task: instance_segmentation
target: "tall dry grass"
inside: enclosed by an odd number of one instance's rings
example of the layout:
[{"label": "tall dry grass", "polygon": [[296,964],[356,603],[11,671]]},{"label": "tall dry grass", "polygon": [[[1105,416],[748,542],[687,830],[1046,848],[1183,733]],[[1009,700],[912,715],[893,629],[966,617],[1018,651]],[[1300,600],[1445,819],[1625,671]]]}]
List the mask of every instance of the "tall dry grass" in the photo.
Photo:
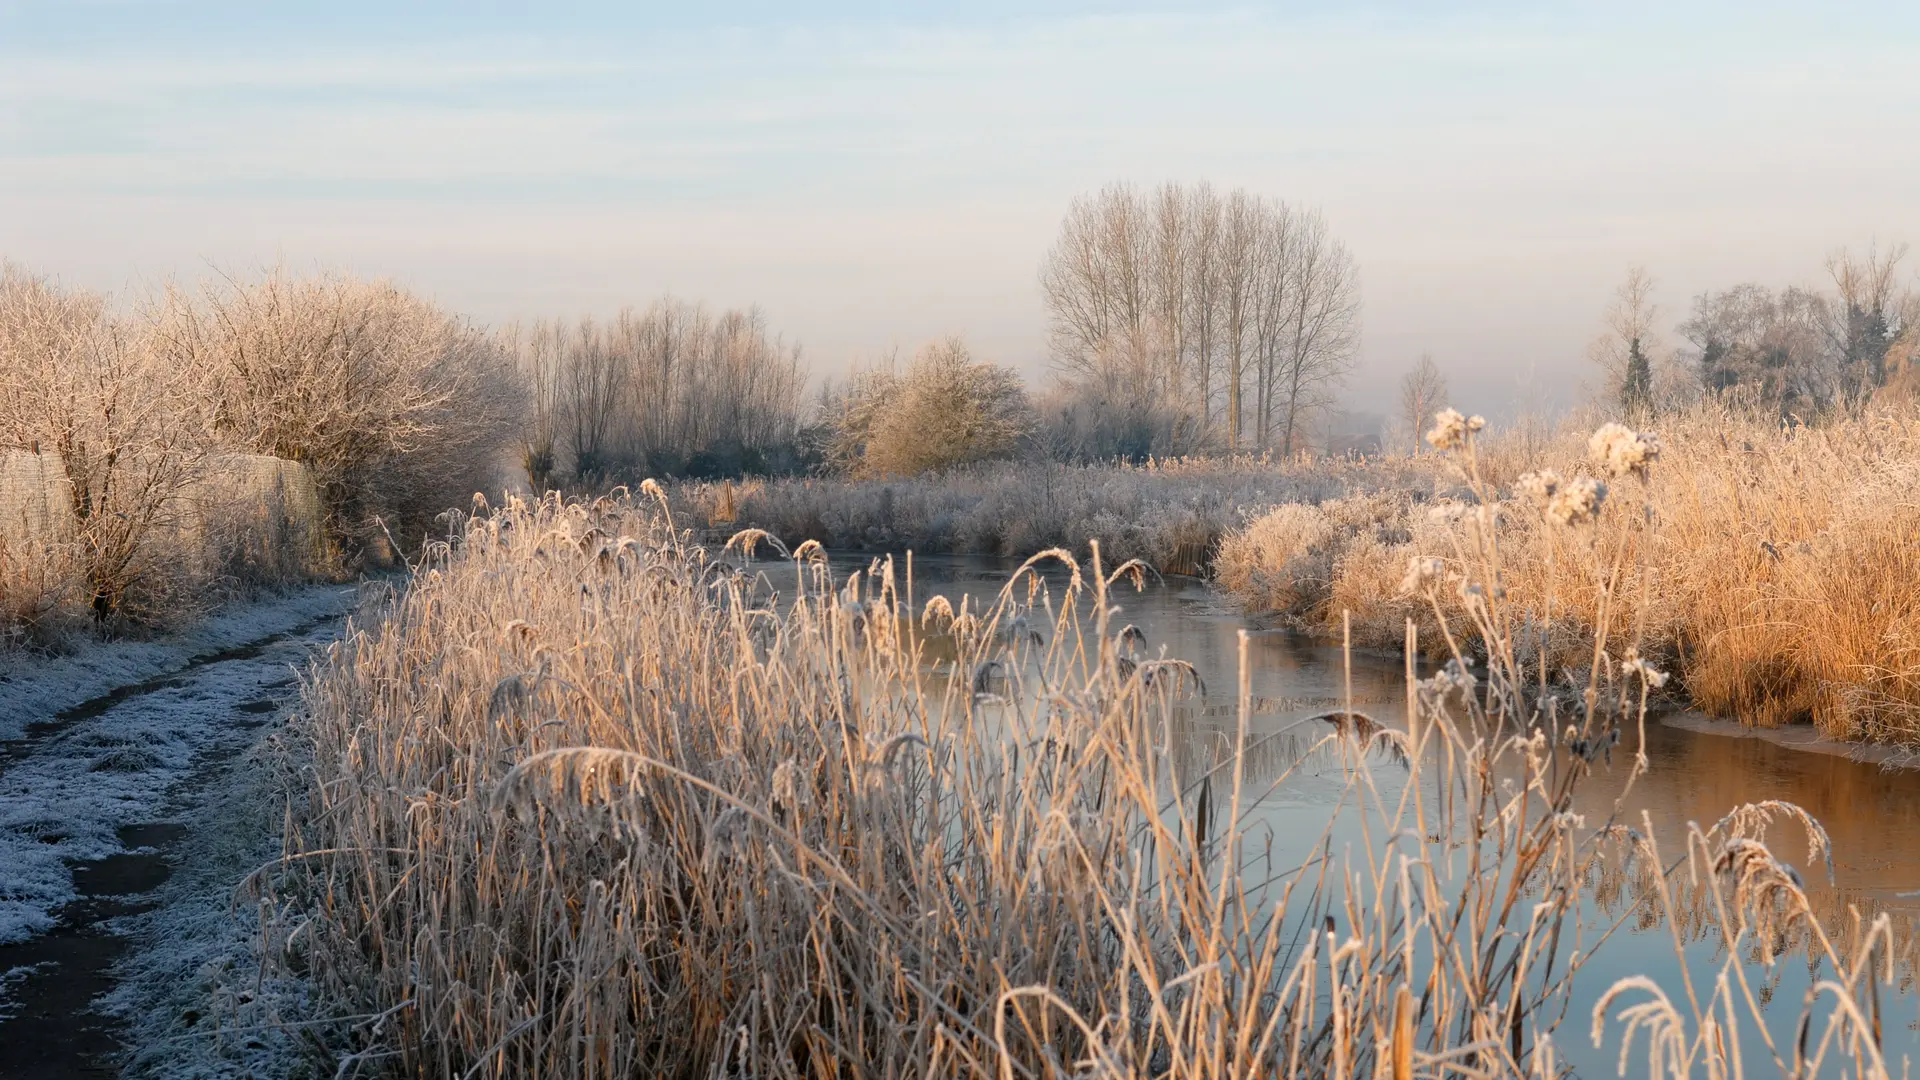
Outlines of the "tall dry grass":
[{"label": "tall dry grass", "polygon": [[[794,547],[810,539],[837,549],[1024,556],[1059,546],[1084,556],[1094,539],[1116,560],[1139,559],[1161,572],[1195,575],[1209,572],[1222,537],[1242,528],[1250,518],[1285,503],[1321,504],[1358,492],[1403,489],[1431,493],[1434,472],[1422,462],[1280,461],[1268,457],[1150,459],[1146,464],[1067,465],[1040,461],[993,463],[928,476],[894,480],[780,479],[736,489],[735,513],[724,522],[766,529]],[[679,484],[673,497],[697,525],[713,519],[723,488]]]},{"label": "tall dry grass", "polygon": [[[1051,551],[1029,560],[987,611],[915,594],[909,568],[888,562],[836,579],[815,544],[756,567],[687,545],[652,486],[641,500],[521,504],[471,519],[384,615],[339,644],[307,690],[301,789],[286,859],[257,875],[270,953],[306,970],[339,1012],[381,1019],[331,1043],[346,1068],[458,1077],[797,1076],[1558,1076],[1575,980],[1613,930],[1578,919],[1582,898],[1604,859],[1627,857],[1671,916],[1670,874],[1687,865],[1727,949],[1717,982],[1676,991],[1629,978],[1604,995],[1593,1031],[1661,1075],[1807,1074],[1843,1061],[1881,1077],[1874,957],[1887,947],[1884,922],[1832,935],[1813,918],[1797,879],[1766,847],[1769,808],[1750,808],[1693,835],[1673,869],[1631,823],[1571,811],[1582,777],[1624,724],[1643,720],[1651,666],[1607,667],[1576,702],[1525,694],[1529,672],[1504,648],[1479,676],[1460,654],[1434,679],[1408,682],[1404,716],[1330,715],[1330,724],[1252,740],[1244,659],[1236,725],[1196,732],[1191,671],[1174,658],[1145,658],[1109,619],[1112,592],[1141,571]],[[1792,925],[1806,931],[1824,978],[1801,1041],[1743,1061],[1733,1049],[1764,1013],[1737,958],[1751,940]],[[1465,622],[1507,642],[1519,616],[1496,589],[1502,538],[1481,518],[1455,530],[1471,565],[1421,568],[1413,584],[1452,644],[1463,639],[1442,596],[1472,596]],[[1304,761],[1337,762],[1345,779],[1343,846],[1271,836],[1252,807],[1289,787]],[[1038,576],[1041,562],[1060,566],[1065,585]]]},{"label": "tall dry grass", "polygon": [[[1501,583],[1530,621],[1525,635],[1553,673],[1580,662],[1604,601],[1623,611],[1604,645],[1617,658],[1631,644],[1673,660],[1694,703],[1762,726],[1810,719],[1834,737],[1920,744],[1920,555],[1920,510],[1912,493],[1920,468],[1920,425],[1903,413],[1833,421],[1814,427],[1766,421],[1735,411],[1704,406],[1659,422],[1660,464],[1648,477],[1609,477],[1592,459],[1585,431],[1573,430],[1523,456],[1508,446],[1484,470],[1507,552]],[[1421,617],[1420,606],[1399,589],[1407,560],[1415,555],[1457,562],[1448,520],[1472,511],[1474,500],[1364,497],[1276,511],[1222,540],[1219,573],[1222,583],[1253,609],[1286,613],[1304,628],[1330,633],[1346,611],[1366,643],[1392,645],[1406,617]],[[1643,513],[1606,515],[1591,536],[1570,534],[1529,504],[1522,477],[1549,468],[1569,482],[1586,476],[1612,484],[1610,499],[1645,508]],[[1616,581],[1596,582],[1579,555],[1592,547],[1620,566]]]}]

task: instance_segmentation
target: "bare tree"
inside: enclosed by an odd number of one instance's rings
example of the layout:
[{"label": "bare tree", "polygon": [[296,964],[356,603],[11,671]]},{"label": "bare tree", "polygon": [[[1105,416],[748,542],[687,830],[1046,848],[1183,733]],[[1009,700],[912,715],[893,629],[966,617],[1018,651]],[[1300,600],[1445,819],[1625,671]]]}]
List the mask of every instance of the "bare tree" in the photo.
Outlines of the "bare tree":
[{"label": "bare tree", "polygon": [[897,348],[888,350],[879,363],[852,371],[841,385],[825,384],[821,390],[818,427],[819,450],[827,465],[836,472],[849,476],[858,475],[862,470],[875,427],[882,410],[897,396],[899,385],[898,352]]},{"label": "bare tree", "polygon": [[1901,325],[1909,303],[1900,293],[1897,271],[1908,250],[1905,244],[1895,244],[1883,252],[1873,243],[1861,257],[1843,249],[1829,256],[1826,267],[1838,293],[1826,316],[1827,332],[1840,378],[1840,394],[1847,407],[1856,409],[1888,382],[1887,354],[1908,328]]},{"label": "bare tree", "polygon": [[527,399],[511,358],[492,337],[391,284],[331,275],[300,278],[275,270],[252,282],[229,277],[210,283],[196,295],[170,289],[162,303],[157,340],[164,363],[202,373],[214,411],[214,436],[227,447],[306,463],[325,500],[334,536],[350,551],[386,531],[404,540],[418,540],[445,509],[466,505],[474,493],[494,483],[499,455],[520,432]]},{"label": "bare tree", "polygon": [[1289,455],[1294,451],[1300,426],[1306,417],[1327,407],[1334,401],[1334,392],[1349,372],[1358,341],[1359,319],[1357,269],[1345,247],[1331,237],[1321,216],[1316,212],[1303,215],[1292,232],[1293,240],[1285,264],[1294,273],[1290,309],[1282,332],[1290,332],[1279,370],[1283,413],[1281,449]]},{"label": "bare tree", "polygon": [[1603,370],[1606,397],[1634,417],[1646,414],[1655,403],[1655,375],[1658,309],[1653,299],[1654,280],[1642,265],[1631,266],[1604,317],[1604,331],[1590,345],[1589,358]]},{"label": "bare tree", "polygon": [[1258,323],[1254,335],[1254,413],[1257,419],[1254,441],[1259,446],[1270,446],[1275,424],[1276,405],[1289,388],[1286,376],[1290,343],[1288,336],[1300,284],[1295,247],[1299,242],[1294,214],[1282,211],[1263,215],[1258,264]]},{"label": "bare tree", "polygon": [[1185,369],[1187,323],[1185,311],[1192,267],[1187,253],[1192,244],[1189,234],[1194,225],[1183,190],[1174,185],[1162,185],[1151,195],[1153,233],[1150,251],[1152,278],[1148,292],[1152,309],[1151,340],[1156,350],[1152,363],[1163,371],[1156,392],[1178,398],[1189,381]]},{"label": "bare tree", "polygon": [[1113,185],[1071,207],[1060,238],[1041,269],[1041,283],[1052,316],[1050,334],[1054,360],[1063,370],[1096,382],[1110,392],[1148,393],[1141,372],[1121,367],[1118,361],[1129,354],[1114,345],[1138,336],[1153,313],[1148,296],[1150,274],[1156,266],[1148,247],[1153,238],[1149,212],[1137,192],[1128,185]]},{"label": "bare tree", "polygon": [[[1904,287],[1898,270],[1908,250],[1899,244],[1883,250],[1874,244],[1862,256],[1843,250],[1830,255],[1826,265],[1835,290],[1829,295],[1796,286],[1777,291],[1750,282],[1695,297],[1690,316],[1678,329],[1691,346],[1692,384],[1701,392],[1780,412],[1805,415],[1834,407],[1856,412],[1877,397],[1920,390],[1920,376],[1908,369],[1920,347],[1920,292]],[[1681,381],[1655,366],[1655,397],[1679,393]]]},{"label": "bare tree", "polygon": [[1184,360],[1191,384],[1191,400],[1202,430],[1209,428],[1215,404],[1215,379],[1221,323],[1220,308],[1223,275],[1220,247],[1222,213],[1221,201],[1210,185],[1199,184],[1182,198],[1191,224],[1183,234],[1189,245],[1183,260],[1188,267],[1183,279],[1188,290],[1180,309],[1187,331],[1183,336],[1188,351]]},{"label": "bare tree", "polygon": [[543,320],[526,327],[516,321],[500,329],[498,336],[500,345],[513,359],[523,378],[529,396],[527,426],[521,444],[522,465],[534,490],[541,493],[554,486],[557,466],[555,454],[559,436],[561,381],[564,335],[557,323]]},{"label": "bare tree", "polygon": [[1692,360],[1703,391],[1783,413],[1822,408],[1844,396],[1844,374],[1829,340],[1830,303],[1806,289],[1790,288],[1778,292],[1750,283],[1696,297],[1690,318],[1679,325],[1679,331],[1693,346]]},{"label": "bare tree", "polygon": [[1325,407],[1351,362],[1358,331],[1358,282],[1349,253],[1332,238],[1320,216],[1239,190],[1220,197],[1205,185],[1189,188],[1168,184],[1146,194],[1118,184],[1074,202],[1039,275],[1051,318],[1051,349],[1056,370],[1088,392],[1080,400],[1133,400],[1189,414],[1199,435],[1218,423],[1230,448],[1275,446],[1289,453],[1301,440],[1307,416]]},{"label": "bare tree", "polygon": [[838,411],[837,456],[850,473],[867,476],[910,475],[1011,455],[1033,427],[1033,413],[1018,375],[1010,369],[974,358],[963,340],[951,336],[923,347],[903,374],[881,369],[855,377]]},{"label": "bare tree", "polygon": [[[567,337],[561,372],[562,399],[571,430],[572,472],[576,478],[601,478],[609,464],[615,421],[630,367],[607,333],[590,318],[582,318]],[[624,324],[629,313],[623,311],[615,326]]]},{"label": "bare tree", "polygon": [[181,494],[196,475],[207,447],[201,391],[193,367],[174,363],[155,351],[145,329],[111,317],[101,295],[63,290],[10,264],[0,265],[0,444],[53,455],[62,480],[72,532],[66,548],[94,621],[109,625],[144,613],[136,611],[171,575],[153,541],[179,515]]},{"label": "bare tree", "polygon": [[1419,454],[1422,434],[1430,417],[1443,406],[1448,391],[1445,375],[1433,360],[1431,354],[1422,354],[1415,366],[1401,378],[1401,416],[1411,433],[1411,453]]},{"label": "bare tree", "polygon": [[1224,370],[1227,398],[1225,419],[1228,449],[1239,450],[1245,425],[1245,394],[1248,374],[1257,351],[1255,340],[1261,297],[1259,289],[1261,233],[1258,202],[1244,191],[1235,191],[1226,198],[1223,209],[1220,255],[1222,271]]}]

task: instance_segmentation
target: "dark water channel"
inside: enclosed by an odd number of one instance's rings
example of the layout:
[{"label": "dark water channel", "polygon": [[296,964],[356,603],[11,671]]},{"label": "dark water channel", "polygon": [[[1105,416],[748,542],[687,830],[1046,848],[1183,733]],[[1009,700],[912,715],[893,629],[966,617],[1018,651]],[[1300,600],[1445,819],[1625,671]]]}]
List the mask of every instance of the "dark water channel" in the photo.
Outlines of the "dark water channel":
[{"label": "dark water channel", "polygon": [[[1803,870],[1811,902],[1831,930],[1842,930],[1852,908],[1868,919],[1884,911],[1896,930],[1895,989],[1883,996],[1885,1048],[1894,1075],[1902,1074],[1901,1057],[1920,1062],[1920,996],[1915,996],[1913,933],[1920,920],[1920,772],[1900,771],[1756,740],[1684,730],[1648,719],[1645,741],[1649,770],[1625,788],[1640,736],[1631,731],[1581,790],[1575,806],[1595,826],[1612,815],[1637,828],[1649,820],[1665,860],[1683,855],[1689,821],[1710,826],[1738,804],[1780,799],[1802,806],[1823,824],[1832,840],[1832,877],[1821,863],[1808,864],[1803,829],[1782,823],[1767,835],[1775,854]],[[1239,634],[1251,625],[1217,591],[1195,579],[1169,579],[1115,594],[1121,613],[1113,625],[1134,624],[1144,633],[1146,649],[1195,664],[1207,687],[1191,737],[1230,745],[1236,733]],[[1642,894],[1622,875],[1590,896],[1582,915],[1590,931],[1624,920],[1624,928],[1595,953],[1575,983],[1575,1002],[1554,1038],[1559,1054],[1583,1076],[1616,1076],[1620,1031],[1610,1024],[1605,1048],[1595,1049],[1589,1035],[1591,1005],[1617,979],[1634,973],[1652,976],[1685,1008],[1672,928],[1636,906]],[[1299,728],[1308,717],[1345,705],[1349,674],[1340,649],[1284,633],[1261,632],[1250,637],[1251,739]],[[1339,761],[1308,764],[1271,791],[1266,786],[1292,759],[1249,755],[1249,789],[1263,793],[1253,816],[1284,845],[1292,837],[1305,857],[1325,832],[1348,786]],[[914,559],[916,601],[922,605],[935,591],[989,605],[1018,561],[937,556]],[[1804,953],[1786,955],[1770,966],[1751,959],[1746,970],[1765,1006],[1777,1046],[1788,1047],[1814,971]],[[1392,724],[1404,725],[1405,661],[1395,656],[1355,653],[1350,668],[1353,705]],[[1685,919],[1683,948],[1697,987],[1708,993],[1725,957],[1715,931]],[[1749,1024],[1742,1042],[1748,1077],[1775,1075],[1768,1048]],[[1629,1059],[1628,1075],[1645,1068],[1644,1042]],[[1335,827],[1336,842],[1359,843],[1359,832]],[[837,575],[868,564],[835,561]]]}]

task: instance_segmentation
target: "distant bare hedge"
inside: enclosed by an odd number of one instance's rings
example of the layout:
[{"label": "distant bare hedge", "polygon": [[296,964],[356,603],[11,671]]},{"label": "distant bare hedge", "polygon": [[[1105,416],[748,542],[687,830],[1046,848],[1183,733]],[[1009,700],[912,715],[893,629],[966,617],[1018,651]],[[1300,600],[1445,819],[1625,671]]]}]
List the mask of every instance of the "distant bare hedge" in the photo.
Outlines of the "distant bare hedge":
[{"label": "distant bare hedge", "polygon": [[1012,369],[974,358],[962,338],[950,337],[923,346],[903,373],[884,367],[860,373],[829,405],[824,424],[826,461],[846,475],[863,478],[913,476],[1012,456],[1034,428],[1033,412],[1019,377]]},{"label": "distant bare hedge", "polygon": [[545,320],[502,327],[496,338],[525,375],[530,413],[520,454],[529,482],[538,490],[561,487],[592,489],[659,476],[715,477],[791,473],[804,465],[799,437],[800,397],[806,381],[797,346],[772,333],[758,308],[711,313],[705,306],[665,297],[644,310],[624,307],[612,320]]},{"label": "distant bare hedge", "polygon": [[420,544],[439,514],[494,486],[503,449],[517,433],[524,399],[512,360],[487,337],[428,303],[390,285],[335,276],[297,278],[278,271],[251,282],[225,278],[194,292],[171,288],[132,311],[115,310],[102,295],[69,289],[10,264],[0,266],[0,448],[7,451],[0,508],[0,642],[52,644],[84,622],[114,631],[177,622],[238,587],[305,576],[351,559],[389,533],[405,547]]},{"label": "distant bare hedge", "polygon": [[527,401],[511,357],[485,333],[392,284],[328,275],[300,279],[277,271],[256,281],[216,280],[194,293],[171,290],[152,323],[156,351],[174,365],[196,372],[211,406],[210,436],[222,445],[303,463],[314,471],[334,538],[350,556],[387,531],[408,547],[431,531],[435,516],[494,486],[503,455],[520,430]]}]

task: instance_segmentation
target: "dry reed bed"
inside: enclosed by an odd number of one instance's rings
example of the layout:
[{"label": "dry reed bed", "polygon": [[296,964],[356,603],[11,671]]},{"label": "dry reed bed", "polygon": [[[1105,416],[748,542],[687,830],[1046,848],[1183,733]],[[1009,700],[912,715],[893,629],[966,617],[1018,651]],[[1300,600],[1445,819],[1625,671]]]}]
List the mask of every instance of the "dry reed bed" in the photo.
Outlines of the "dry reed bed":
[{"label": "dry reed bed", "polygon": [[[341,643],[310,685],[300,735],[311,751],[286,860],[260,875],[272,953],[304,968],[341,1013],[379,1015],[353,1061],[425,1076],[1547,1076],[1560,1066],[1555,1033],[1598,932],[1574,918],[1584,888],[1609,850],[1664,865],[1640,833],[1567,812],[1587,764],[1644,696],[1647,668],[1599,679],[1585,705],[1528,704],[1510,656],[1476,679],[1459,664],[1409,689],[1405,719],[1346,718],[1307,749],[1344,760],[1364,842],[1286,872],[1247,807],[1293,774],[1251,791],[1245,679],[1231,754],[1197,766],[1166,752],[1192,680],[1177,661],[1139,657],[1105,613],[1122,573],[1073,563],[1065,596],[1022,571],[986,613],[915,595],[889,564],[835,581],[812,544],[764,573],[746,573],[682,543],[651,484],[642,498],[514,506],[470,520],[382,619]],[[1683,863],[1706,890],[1730,954],[1758,935],[1798,925],[1830,978],[1802,1042],[1748,1068],[1786,1073],[1843,1057],[1880,1076],[1871,950],[1887,948],[1885,920],[1831,938],[1763,839],[1774,809],[1750,809],[1691,837]],[[1727,1049],[1760,1010],[1736,963],[1685,996],[1628,980],[1595,1010],[1628,1025],[1635,1060],[1742,1073]],[[1506,625],[1505,602],[1492,597],[1471,616],[1484,631]],[[1654,904],[1672,903],[1653,872]]]},{"label": "dry reed bed", "polygon": [[[1503,531],[1502,587],[1528,619],[1521,645],[1584,681],[1600,605],[1610,601],[1618,611],[1605,645],[1616,658],[1631,644],[1671,660],[1696,705],[1764,726],[1810,718],[1832,736],[1920,745],[1920,505],[1920,427],[1909,417],[1888,415],[1811,427],[1783,426],[1712,408],[1659,420],[1659,465],[1645,476],[1611,477],[1592,461],[1585,432],[1567,433],[1530,455],[1506,454],[1499,475],[1484,476]],[[1451,519],[1474,512],[1471,499],[1418,502],[1403,495],[1372,493],[1312,506],[1281,507],[1223,540],[1218,564],[1220,581],[1251,609],[1281,613],[1306,629],[1332,633],[1348,611],[1360,642],[1391,646],[1410,615],[1434,627],[1421,602],[1400,589],[1410,557],[1437,557],[1457,566],[1463,557],[1451,538]],[[1589,476],[1611,484],[1608,512],[1592,530],[1571,530],[1541,511],[1523,492],[1522,469],[1555,468],[1568,482]],[[1617,580],[1608,591],[1590,571],[1589,549]]]},{"label": "dry reed bed", "polygon": [[1241,527],[1251,515],[1284,503],[1316,503],[1378,488],[1431,492],[1434,472],[1428,464],[1403,462],[1283,461],[1243,456],[1217,459],[1169,459],[1141,465],[1083,466],[1025,462],[987,464],[920,477],[882,480],[786,479],[737,488],[691,484],[674,489],[675,501],[695,518],[766,529],[793,546],[812,539],[838,550],[883,550],[1024,556],[1055,546],[1082,553],[1097,539],[1114,559],[1138,558],[1162,572],[1198,574],[1207,570],[1220,537]]}]

